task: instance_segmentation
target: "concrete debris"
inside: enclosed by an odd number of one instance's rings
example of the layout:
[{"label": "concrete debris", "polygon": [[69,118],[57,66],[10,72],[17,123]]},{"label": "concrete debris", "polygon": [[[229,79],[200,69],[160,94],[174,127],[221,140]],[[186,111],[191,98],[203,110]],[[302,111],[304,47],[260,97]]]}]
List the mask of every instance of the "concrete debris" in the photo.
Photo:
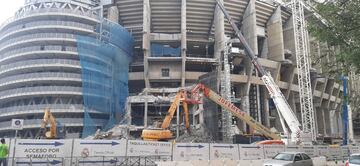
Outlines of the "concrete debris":
[{"label": "concrete debris", "polygon": [[131,131],[136,131],[144,129],[141,127],[140,129],[138,126],[130,125],[116,125],[111,129],[105,132],[100,131],[100,129],[98,129],[94,135],[87,138],[85,139],[135,139],[131,137],[130,134]]},{"label": "concrete debris", "polygon": [[205,126],[203,126],[197,129],[193,127],[191,127],[191,133],[185,132],[176,139],[176,142],[180,142],[197,143],[201,143],[205,142],[210,143],[214,143],[215,141],[215,139],[211,136],[210,135],[205,128]]},{"label": "concrete debris", "polygon": [[242,133],[238,127],[237,125],[231,125],[231,127],[230,131],[231,135],[237,135]]}]

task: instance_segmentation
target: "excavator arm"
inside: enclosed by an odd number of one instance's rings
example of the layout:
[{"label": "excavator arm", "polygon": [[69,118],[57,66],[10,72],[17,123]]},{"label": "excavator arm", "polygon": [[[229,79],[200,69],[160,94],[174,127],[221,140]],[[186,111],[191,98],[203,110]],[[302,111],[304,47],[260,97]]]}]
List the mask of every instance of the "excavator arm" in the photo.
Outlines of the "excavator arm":
[{"label": "excavator arm", "polygon": [[225,99],[210,89],[205,86],[206,85],[199,83],[201,84],[196,85],[194,89],[192,90],[192,94],[198,94],[201,90],[204,95],[204,96],[208,98],[225,109],[231,112],[232,114],[246,123],[251,127],[257,131],[265,136],[274,140],[280,140],[281,138],[278,134],[274,133],[269,129],[258,122],[250,116],[248,115],[243,111],[242,111],[229,101]]},{"label": "excavator arm", "polygon": [[175,112],[180,104],[181,101],[183,101],[183,108],[185,115],[185,125],[188,130],[189,126],[189,114],[187,104],[185,101],[186,97],[186,92],[184,90],[180,90],[177,94],[173,102],[170,107],[166,116],[161,126],[161,128],[166,129],[168,128],[170,124]]},{"label": "excavator arm", "polygon": [[168,140],[173,138],[173,136],[172,132],[168,129],[171,123],[171,121],[176,111],[180,104],[180,102],[182,102],[183,108],[183,110],[185,114],[185,125],[186,129],[190,132],[189,127],[190,129],[189,120],[189,115],[188,106],[186,100],[186,91],[184,90],[180,90],[175,97],[175,98],[172,104],[171,104],[167,114],[161,126],[161,130],[155,129],[143,129],[141,137],[145,140]]},{"label": "excavator arm", "polygon": [[[48,108],[46,108],[44,114],[41,124],[41,130],[45,131],[44,136],[48,139],[52,139],[57,137],[57,133],[56,122],[55,118],[50,111],[50,109]],[[46,124],[49,124],[50,122],[50,127],[49,131],[46,131],[46,126],[48,125]]]}]

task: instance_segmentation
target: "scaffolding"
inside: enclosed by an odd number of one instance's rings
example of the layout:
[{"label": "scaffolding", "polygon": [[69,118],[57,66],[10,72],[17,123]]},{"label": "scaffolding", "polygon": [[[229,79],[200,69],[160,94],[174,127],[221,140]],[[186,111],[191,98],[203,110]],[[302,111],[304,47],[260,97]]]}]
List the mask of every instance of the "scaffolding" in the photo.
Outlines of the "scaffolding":
[{"label": "scaffolding", "polygon": [[[77,50],[79,55],[81,68],[82,89],[84,106],[84,124],[82,135],[83,138],[94,133],[100,127],[100,129],[107,130],[111,128],[122,120],[125,115],[126,98],[128,97],[128,67],[132,58],[133,38],[127,30],[118,24],[117,24],[104,19],[96,26],[96,31],[100,35],[96,36],[91,36],[77,35]],[[93,115],[89,112],[96,112],[107,115],[108,119],[100,126],[96,126],[93,119],[97,115]]]},{"label": "scaffolding", "polygon": [[310,69],[310,53],[308,45],[308,34],[306,29],[306,25],[304,15],[304,5],[302,1],[296,0],[292,0],[292,6],[291,4],[294,32],[295,46],[296,62],[297,60],[298,78],[299,88],[300,102],[302,122],[302,129],[304,133],[311,133],[313,142],[316,140],[315,122],[314,117],[313,102],[311,86]]}]

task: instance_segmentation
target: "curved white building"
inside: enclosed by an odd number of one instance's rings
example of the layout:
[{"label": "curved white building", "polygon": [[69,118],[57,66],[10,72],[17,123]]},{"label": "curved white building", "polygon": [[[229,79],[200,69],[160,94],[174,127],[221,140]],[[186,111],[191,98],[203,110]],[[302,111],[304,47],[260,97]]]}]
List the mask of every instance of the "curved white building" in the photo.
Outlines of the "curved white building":
[{"label": "curved white building", "polygon": [[[96,39],[99,36],[98,29],[102,15],[100,11],[93,8],[99,5],[97,1],[40,0],[27,0],[24,6],[16,12],[15,16],[4,23],[0,29],[0,120],[0,136],[13,136],[14,132],[11,128],[11,119],[15,118],[24,119],[24,129],[18,132],[22,138],[33,138],[37,133],[44,111],[44,107],[49,107],[61,126],[65,126],[67,137],[79,137],[83,127],[84,109],[82,82],[82,73],[80,60],[77,45],[77,36],[85,36]],[[94,126],[104,126],[107,122],[109,114],[89,109],[89,115],[94,118],[92,120]],[[97,64],[96,60],[90,63]],[[101,73],[104,75],[112,73]]]}]

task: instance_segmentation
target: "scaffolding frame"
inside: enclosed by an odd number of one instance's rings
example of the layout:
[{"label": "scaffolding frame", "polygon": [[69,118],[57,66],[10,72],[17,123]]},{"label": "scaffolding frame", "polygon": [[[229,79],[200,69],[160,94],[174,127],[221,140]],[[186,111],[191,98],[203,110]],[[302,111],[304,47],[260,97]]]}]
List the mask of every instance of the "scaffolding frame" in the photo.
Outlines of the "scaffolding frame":
[{"label": "scaffolding frame", "polygon": [[312,140],[316,142],[316,135],[313,104],[313,99],[311,86],[310,69],[310,55],[309,46],[308,33],[306,29],[306,24],[304,14],[304,5],[302,1],[296,0],[292,0],[291,7],[292,11],[293,25],[294,29],[295,49],[296,58],[298,73],[299,92],[302,123],[302,129],[304,133],[311,133]]}]

